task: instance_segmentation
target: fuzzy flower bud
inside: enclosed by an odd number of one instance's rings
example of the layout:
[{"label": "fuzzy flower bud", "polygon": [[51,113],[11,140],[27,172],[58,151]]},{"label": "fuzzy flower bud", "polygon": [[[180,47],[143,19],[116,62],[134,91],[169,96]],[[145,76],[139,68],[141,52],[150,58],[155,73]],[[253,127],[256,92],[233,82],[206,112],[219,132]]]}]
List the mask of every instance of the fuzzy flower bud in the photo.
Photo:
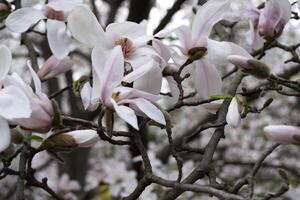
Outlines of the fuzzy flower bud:
[{"label": "fuzzy flower bud", "polygon": [[280,144],[300,144],[300,128],[295,126],[285,125],[270,125],[265,127],[264,128],[265,136],[270,140]]},{"label": "fuzzy flower bud", "polygon": [[227,60],[238,67],[242,68],[242,71],[246,73],[250,74],[256,77],[257,78],[264,79],[269,77],[270,73],[269,67],[264,63],[258,60],[254,59],[250,59],[246,57],[238,55],[232,55],[227,57]]},{"label": "fuzzy flower bud", "polygon": [[98,142],[99,138],[96,131],[89,129],[85,130],[77,130],[64,133],[61,133],[55,134],[46,139],[43,143],[43,147],[47,150],[52,151],[64,151],[79,147],[88,147],[92,146]]}]

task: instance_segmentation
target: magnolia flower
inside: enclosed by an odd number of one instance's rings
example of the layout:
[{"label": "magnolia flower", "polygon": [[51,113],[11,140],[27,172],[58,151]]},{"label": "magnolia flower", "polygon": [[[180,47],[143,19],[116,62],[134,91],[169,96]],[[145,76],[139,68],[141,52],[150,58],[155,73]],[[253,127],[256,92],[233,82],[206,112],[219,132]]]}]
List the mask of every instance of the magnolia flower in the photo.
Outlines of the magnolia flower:
[{"label": "magnolia flower", "polygon": [[68,37],[66,32],[66,28],[65,21],[68,15],[75,6],[79,5],[84,1],[80,0],[49,0],[49,3],[43,6],[41,10],[33,7],[29,7],[21,8],[15,11],[8,16],[5,22],[6,27],[8,27],[12,32],[22,33],[26,31],[40,20],[47,19],[46,27],[47,29],[47,36],[50,48],[55,57],[59,59],[62,59],[67,56],[69,52],[68,44]]},{"label": "magnolia flower", "polygon": [[146,35],[146,25],[145,21],[139,24],[132,22],[112,23],[107,26],[105,31],[105,33],[94,14],[85,6],[78,6],[73,10],[68,18],[68,27],[72,34],[77,40],[86,45],[93,48],[92,57],[93,65],[97,66],[102,64],[107,57],[110,51],[116,46],[121,46],[124,57],[127,62],[129,62],[140,56],[147,55],[155,52],[151,48],[147,47],[147,42],[152,38]]},{"label": "magnolia flower", "polygon": [[27,84],[24,81],[18,74],[14,73],[11,75],[6,77],[4,81],[4,86],[13,86],[17,87],[25,93],[30,102],[30,105],[32,112],[30,116],[22,117],[16,117],[10,121],[11,124],[18,125],[25,129],[34,131],[39,132],[48,132],[51,128],[54,115],[54,112],[52,107],[52,103],[49,99],[46,94],[42,92],[41,86],[41,82],[37,75],[32,68],[28,62],[28,66],[34,83],[35,88],[35,92],[33,92],[32,88]]},{"label": "magnolia flower", "polygon": [[209,1],[199,8],[197,12],[191,29],[186,26],[182,26],[178,28],[174,31],[178,38],[181,44],[180,49],[183,54],[194,60],[195,70],[194,77],[195,87],[199,96],[206,99],[215,94],[219,93],[222,85],[222,81],[220,76],[216,68],[211,64],[209,59],[205,56],[207,43],[207,38],[208,38],[213,27],[216,23],[222,19],[229,10],[230,2],[227,0],[223,1],[217,0]]},{"label": "magnolia flower", "polygon": [[[117,45],[111,52],[106,61],[104,65],[104,69],[99,80],[95,80],[100,84],[92,86],[97,88],[97,90],[92,90],[92,94],[90,96],[98,97],[101,103],[107,108],[111,110],[115,110],[118,115],[125,121],[133,127],[138,130],[137,118],[136,115],[144,116],[145,115],[151,119],[161,124],[165,125],[165,120],[163,115],[159,109],[150,102],[156,101],[160,98],[156,95],[151,94],[132,88],[120,86],[122,81],[129,83],[131,83],[135,80],[141,76],[141,74],[138,70],[134,71],[123,77],[124,71],[124,59],[121,47]],[[91,104],[95,104],[96,102],[90,101]]]},{"label": "magnolia flower", "polygon": [[43,147],[47,150],[52,151],[56,151],[69,150],[73,148],[82,147],[90,147],[96,144],[99,140],[99,138],[97,132],[93,130],[89,129],[85,130],[77,130],[64,133],[53,134],[43,142]]},{"label": "magnolia flower", "polygon": [[0,132],[1,136],[0,143],[0,152],[4,150],[9,147],[11,140],[11,136],[8,121],[18,117],[29,117],[31,113],[30,104],[29,100],[22,90],[16,87],[12,86],[8,86],[2,89],[2,85],[9,71],[12,59],[12,56],[9,50],[6,46],[0,45],[0,58],[2,66],[0,72]]},{"label": "magnolia flower", "polygon": [[300,128],[295,126],[287,125],[270,125],[265,127],[264,128],[265,136],[270,140],[280,144],[300,144]]},{"label": "magnolia flower", "polygon": [[67,57],[61,60],[52,55],[51,57],[47,59],[47,60],[44,64],[38,71],[37,73],[41,80],[44,81],[52,78],[56,76],[64,73],[70,70],[72,67],[74,63],[69,57]]},{"label": "magnolia flower", "polygon": [[289,20],[291,15],[291,5],[289,1],[290,0],[266,0],[264,9],[263,9],[259,18],[259,25],[258,23],[260,33],[267,38],[275,38],[281,35],[282,32],[286,24]]},{"label": "magnolia flower", "polygon": [[226,117],[226,121],[230,126],[234,127],[238,127],[241,121],[241,113],[243,108],[241,103],[239,99],[236,97],[232,98],[232,99],[228,108],[228,111]]}]

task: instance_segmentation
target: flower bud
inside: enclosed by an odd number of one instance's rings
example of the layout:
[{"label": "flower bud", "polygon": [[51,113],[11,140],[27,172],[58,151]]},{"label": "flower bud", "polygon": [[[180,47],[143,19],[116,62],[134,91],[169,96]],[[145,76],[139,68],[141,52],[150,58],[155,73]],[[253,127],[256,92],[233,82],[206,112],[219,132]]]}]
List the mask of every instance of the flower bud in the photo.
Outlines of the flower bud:
[{"label": "flower bud", "polygon": [[196,60],[201,59],[205,54],[206,56],[207,51],[207,48],[205,47],[195,47],[193,48],[188,51],[188,55],[190,56],[187,61],[189,63],[191,63]]},{"label": "flower bud", "polygon": [[267,0],[265,3],[265,8],[263,9],[259,18],[259,23],[258,25],[260,34],[267,38],[275,38],[280,36],[287,22],[289,21],[291,13],[291,5],[289,1],[287,0]]},{"label": "flower bud", "polygon": [[46,150],[54,152],[57,151],[66,151],[71,150],[78,147],[89,147],[97,143],[99,139],[99,138],[96,131],[89,129],[85,130],[80,130],[72,131],[64,133],[58,133],[51,136],[44,141],[42,145]]},{"label": "flower bud", "polygon": [[250,74],[256,77],[257,78],[262,78],[260,79],[268,78],[270,74],[270,71],[268,66],[262,62],[259,61],[255,59],[250,59],[246,57],[237,55],[232,55],[227,57],[227,60],[238,67],[242,68],[242,71],[246,73]]},{"label": "flower bud", "polygon": [[37,73],[41,80],[44,81],[52,78],[56,76],[64,73],[70,70],[72,67],[74,63],[69,57],[60,60],[53,56],[51,56],[38,71]]},{"label": "flower bud", "polygon": [[270,125],[265,127],[264,128],[265,136],[270,140],[280,144],[300,144],[300,128],[295,126],[285,125]]},{"label": "flower bud", "polygon": [[232,99],[228,108],[228,111],[226,117],[226,122],[232,127],[238,127],[241,121],[241,115],[243,111],[243,103],[242,96],[236,96],[233,98]]}]

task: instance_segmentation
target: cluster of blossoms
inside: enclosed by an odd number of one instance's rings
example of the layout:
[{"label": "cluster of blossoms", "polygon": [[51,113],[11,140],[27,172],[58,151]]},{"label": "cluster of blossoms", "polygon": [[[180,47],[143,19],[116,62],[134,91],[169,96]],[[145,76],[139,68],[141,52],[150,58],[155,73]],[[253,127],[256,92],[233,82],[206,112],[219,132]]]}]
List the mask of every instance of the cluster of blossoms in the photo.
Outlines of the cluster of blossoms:
[{"label": "cluster of blossoms", "polygon": [[[9,73],[12,60],[11,51],[5,46],[0,46],[0,59],[2,60],[0,74],[0,130],[1,134],[0,151],[7,149],[12,142],[11,138],[10,129],[17,126],[24,130],[34,132],[43,133],[54,132],[44,140],[41,147],[52,153],[72,149],[78,147],[88,147],[94,145],[98,140],[97,131],[92,129],[63,131],[59,130],[59,113],[56,104],[42,91],[42,82],[57,76],[71,69],[74,63],[68,55],[71,49],[71,39],[75,38],[81,45],[91,49],[92,76],[81,82],[80,93],[83,106],[86,110],[93,111],[101,109],[105,119],[104,133],[111,138],[114,129],[114,115],[118,116],[134,129],[139,130],[141,125],[140,121],[144,119],[150,120],[160,127],[168,126],[169,117],[157,102],[162,98],[161,91],[163,79],[167,82],[170,89],[171,98],[170,102],[182,103],[184,91],[180,86],[187,74],[192,74],[193,86],[199,100],[208,100],[216,96],[222,96],[222,79],[219,67],[233,65],[243,72],[263,80],[270,76],[270,70],[266,64],[256,59],[242,47],[232,42],[212,40],[210,36],[214,26],[222,20],[234,21],[249,20],[250,26],[250,43],[255,50],[280,36],[291,15],[291,5],[288,0],[266,0],[263,8],[259,10],[255,7],[241,11],[231,11],[231,0],[210,0],[198,9],[191,26],[182,26],[168,31],[164,30],[155,35],[147,35],[147,22],[135,23],[129,21],[109,24],[104,30],[91,10],[83,4],[83,0],[49,0],[47,4],[25,6],[12,12],[5,20],[6,27],[11,31],[17,33],[24,33],[34,29],[37,23],[41,21],[46,21],[47,37],[52,54],[39,70],[34,68],[29,60],[27,64],[34,84],[34,90],[16,73]],[[239,126],[242,117],[247,111],[247,104],[241,95],[230,96],[211,101],[203,107],[212,112],[217,112],[225,98],[231,99],[226,118],[226,122],[233,127]],[[266,137],[278,143],[300,143],[300,129],[296,127],[279,125],[265,127]],[[167,45],[164,40],[173,33],[179,41],[179,45]],[[114,182],[107,177],[107,183]]]}]

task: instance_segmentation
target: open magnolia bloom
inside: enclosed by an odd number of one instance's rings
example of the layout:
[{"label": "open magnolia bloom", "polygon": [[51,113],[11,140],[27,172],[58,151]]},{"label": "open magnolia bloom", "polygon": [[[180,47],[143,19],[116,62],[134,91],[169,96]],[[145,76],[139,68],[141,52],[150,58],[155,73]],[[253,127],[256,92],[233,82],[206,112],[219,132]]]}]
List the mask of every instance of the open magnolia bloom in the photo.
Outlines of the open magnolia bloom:
[{"label": "open magnolia bloom", "polygon": [[217,22],[221,20],[230,9],[230,1],[228,0],[223,1],[217,0],[209,1],[199,8],[194,19],[191,30],[188,26],[181,26],[174,31],[178,38],[181,44],[180,49],[182,53],[190,59],[194,60],[193,64],[195,67],[194,80],[194,84],[198,95],[202,98],[207,99],[211,96],[217,94],[221,91],[222,81],[220,76],[216,68],[211,63],[206,54],[207,38],[208,38],[213,27]]},{"label": "open magnolia bloom", "polygon": [[144,21],[139,24],[132,22],[127,21],[119,23],[115,23],[109,24],[106,28],[105,33],[94,14],[85,6],[77,6],[71,13],[68,18],[68,27],[72,34],[77,40],[86,45],[93,48],[92,57],[93,65],[98,65],[103,63],[106,59],[111,50],[116,46],[121,46],[124,58],[129,63],[135,59],[145,55],[145,59],[149,58],[148,54],[155,53],[147,44],[147,43],[152,37],[146,35],[146,22]]},{"label": "open magnolia bloom", "polygon": [[[88,96],[98,97],[98,101],[99,101],[109,110],[114,110],[119,116],[121,118],[129,124],[136,129],[139,129],[136,115],[142,116],[146,116],[155,121],[161,124],[165,125],[165,121],[164,116],[160,110],[156,106],[150,103],[159,100],[159,96],[144,92],[133,88],[121,86],[122,81],[124,82],[131,83],[140,77],[141,73],[136,70],[123,77],[124,73],[124,59],[121,47],[119,46],[115,46],[109,55],[105,63],[103,72],[101,75],[99,80],[93,82],[99,82],[99,85],[93,85],[93,87],[97,87],[97,90],[91,90],[96,93]],[[94,101],[91,101],[91,104],[98,104]],[[95,79],[96,77],[92,77]]]},{"label": "open magnolia bloom", "polygon": [[11,140],[11,136],[8,121],[15,118],[24,117],[29,117],[31,113],[30,102],[29,100],[22,90],[14,86],[8,86],[2,89],[2,84],[8,73],[11,65],[12,56],[9,50],[6,46],[2,45],[0,47],[0,58],[1,62],[0,79],[0,132],[1,136],[0,145],[0,152],[6,149],[10,144]]},{"label": "open magnolia bloom", "polygon": [[280,144],[300,144],[300,128],[296,126],[286,125],[270,125],[265,127],[264,128],[265,136],[270,140]]},{"label": "open magnolia bloom", "polygon": [[42,92],[41,86],[41,82],[37,75],[32,68],[28,62],[28,66],[34,83],[35,89],[35,93],[32,89],[18,74],[14,73],[10,75],[5,78],[4,83],[5,87],[12,86],[19,88],[26,95],[30,102],[30,107],[32,111],[30,116],[22,117],[16,117],[10,120],[10,124],[14,125],[18,125],[24,129],[43,133],[49,131],[51,127],[54,116],[54,112],[53,110],[52,103],[49,99],[46,94]]},{"label": "open magnolia bloom", "polygon": [[29,7],[21,8],[15,11],[8,16],[5,22],[6,27],[8,27],[11,31],[15,32],[20,33],[26,32],[29,28],[35,24],[40,20],[47,19],[46,25],[47,31],[47,36],[50,48],[55,57],[59,59],[62,59],[68,55],[69,51],[69,39],[66,32],[66,27],[65,22],[68,15],[74,7],[80,5],[84,0],[49,0],[49,3],[43,6],[41,10],[33,7]]}]

